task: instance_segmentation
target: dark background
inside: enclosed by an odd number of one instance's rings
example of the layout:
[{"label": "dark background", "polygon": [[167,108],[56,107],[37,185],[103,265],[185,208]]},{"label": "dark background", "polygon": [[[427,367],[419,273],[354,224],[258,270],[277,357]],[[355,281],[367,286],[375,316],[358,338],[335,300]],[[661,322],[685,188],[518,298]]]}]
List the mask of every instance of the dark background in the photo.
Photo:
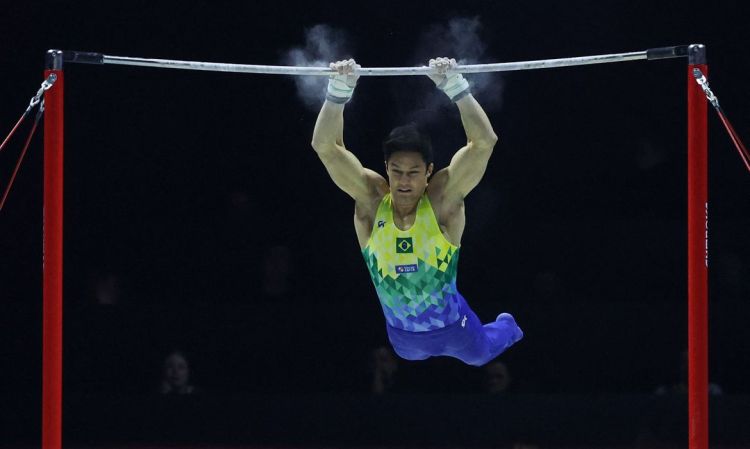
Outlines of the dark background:
[{"label": "dark background", "polygon": [[[513,313],[527,337],[502,357],[513,375],[512,397],[493,402],[482,392],[482,371],[447,359],[400,364],[400,390],[386,400],[368,395],[368,362],[371,349],[386,343],[381,310],[360,256],[352,223],[353,202],[332,184],[309,144],[317,113],[299,101],[291,77],[76,65],[66,65],[65,182],[65,440],[74,444],[145,441],[245,444],[434,444],[508,446],[521,440],[544,446],[582,444],[632,446],[643,440],[651,421],[671,417],[661,440],[680,444],[686,432],[684,397],[654,400],[655,388],[680,382],[681,353],[686,345],[686,62],[681,59],[495,74],[490,76],[503,95],[481,98],[500,139],[482,184],[467,198],[467,227],[463,238],[459,287],[484,321],[504,311]],[[0,16],[2,71],[0,121],[8,132],[40,84],[46,49],[97,51],[109,55],[280,65],[287,50],[304,45],[305,30],[322,23],[346,32],[346,53],[366,67],[413,66],[416,48],[425,49],[424,32],[458,17],[480,17],[485,63],[636,51],[667,45],[702,43],[708,47],[711,85],[740,135],[749,140],[750,94],[747,89],[748,7],[741,2],[517,2],[405,3],[163,2],[49,2],[8,3]],[[750,178],[713,111],[709,109],[710,199],[710,376],[724,393],[714,408],[712,439],[720,445],[748,443],[743,423],[750,415],[748,302],[750,271]],[[36,137],[0,219],[0,313],[4,441],[32,445],[38,440],[41,369],[41,252],[42,132]],[[345,142],[366,166],[382,172],[381,140],[392,127],[420,117],[434,140],[437,167],[445,166],[464,138],[457,112],[425,78],[362,78],[346,113]],[[193,403],[165,403],[154,398],[163,356],[174,347],[189,352],[193,378],[204,394]],[[28,127],[24,127],[0,156],[0,179],[5,187]],[[436,436],[445,419],[477,438],[459,441]],[[108,278],[119,296],[115,304],[102,304],[95,286]],[[429,437],[404,430],[422,423]]]}]

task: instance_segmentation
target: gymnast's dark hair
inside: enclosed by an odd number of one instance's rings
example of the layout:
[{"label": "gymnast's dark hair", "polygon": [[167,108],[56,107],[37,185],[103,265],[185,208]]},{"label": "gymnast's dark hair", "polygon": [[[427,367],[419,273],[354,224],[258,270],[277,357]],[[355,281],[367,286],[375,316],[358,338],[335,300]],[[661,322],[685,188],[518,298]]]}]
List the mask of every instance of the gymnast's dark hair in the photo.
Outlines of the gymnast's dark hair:
[{"label": "gymnast's dark hair", "polygon": [[397,127],[393,129],[383,143],[383,151],[386,162],[394,152],[403,151],[417,152],[421,154],[426,166],[433,162],[433,154],[431,142],[429,136],[422,132],[414,122],[409,124]]}]

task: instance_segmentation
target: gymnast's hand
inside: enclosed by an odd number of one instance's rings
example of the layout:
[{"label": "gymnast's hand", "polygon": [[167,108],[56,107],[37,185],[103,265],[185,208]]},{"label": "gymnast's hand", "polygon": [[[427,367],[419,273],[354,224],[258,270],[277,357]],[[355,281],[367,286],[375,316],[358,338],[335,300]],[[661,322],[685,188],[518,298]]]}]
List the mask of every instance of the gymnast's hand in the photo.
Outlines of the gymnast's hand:
[{"label": "gymnast's hand", "polygon": [[457,101],[470,93],[468,82],[461,73],[446,73],[450,70],[454,70],[459,66],[454,58],[438,57],[440,58],[430,59],[429,63],[429,67],[433,69],[433,73],[427,75],[436,85],[442,91],[453,101]]},{"label": "gymnast's hand", "polygon": [[356,63],[354,59],[348,59],[329,64],[330,69],[338,73],[331,76],[329,80],[326,99],[335,103],[346,103],[352,97],[359,75],[357,71],[361,66]]}]

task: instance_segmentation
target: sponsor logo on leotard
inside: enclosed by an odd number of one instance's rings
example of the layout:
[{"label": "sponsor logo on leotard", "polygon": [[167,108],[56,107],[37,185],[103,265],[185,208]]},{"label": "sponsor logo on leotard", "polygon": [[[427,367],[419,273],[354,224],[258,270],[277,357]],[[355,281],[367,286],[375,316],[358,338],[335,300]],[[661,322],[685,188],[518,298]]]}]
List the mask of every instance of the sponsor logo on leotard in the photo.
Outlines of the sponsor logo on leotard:
[{"label": "sponsor logo on leotard", "polygon": [[395,269],[397,274],[409,273],[413,273],[418,271],[418,266],[415,264],[410,264],[408,265],[396,265]]}]

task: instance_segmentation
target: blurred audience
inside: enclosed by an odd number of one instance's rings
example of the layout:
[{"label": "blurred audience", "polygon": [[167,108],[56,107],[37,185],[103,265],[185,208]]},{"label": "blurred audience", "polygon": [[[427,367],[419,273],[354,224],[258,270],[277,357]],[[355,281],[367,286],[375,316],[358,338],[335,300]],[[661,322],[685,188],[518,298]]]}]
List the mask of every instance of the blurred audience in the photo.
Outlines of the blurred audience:
[{"label": "blurred audience", "polygon": [[508,393],[512,380],[508,367],[504,362],[496,360],[486,365],[483,369],[483,373],[484,377],[483,382],[483,391],[492,395],[499,395]]},{"label": "blurred audience", "polygon": [[532,444],[528,442],[517,442],[513,444],[512,448],[515,449],[540,449],[540,446],[536,445],[537,444]]},{"label": "blurred audience", "polygon": [[634,154],[635,164],[638,169],[643,172],[649,172],[659,167],[667,161],[667,156],[664,148],[651,141],[642,138],[637,145]]},{"label": "blurred audience", "polygon": [[188,358],[184,352],[179,350],[174,350],[164,358],[162,366],[162,376],[159,389],[159,393],[165,395],[185,395],[194,394],[199,392],[191,382],[191,375],[190,366]]},{"label": "blurred audience", "polygon": [[371,351],[370,358],[370,363],[371,385],[370,390],[372,394],[381,395],[392,391],[395,381],[399,366],[398,360],[392,349],[386,346],[379,346]]},{"label": "blurred audience", "polygon": [[566,297],[565,285],[559,273],[552,270],[546,270],[537,273],[534,277],[531,287],[531,295],[534,300],[542,301],[557,302]]},{"label": "blurred audience", "polygon": [[124,283],[120,275],[107,271],[93,276],[89,282],[89,290],[95,304],[102,306],[112,306],[120,304],[124,298],[123,290],[124,288]]},{"label": "blurred audience", "polygon": [[713,262],[712,278],[715,279],[714,286],[716,294],[714,297],[720,301],[742,301],[747,298],[749,287],[748,279],[750,278],[750,271],[739,255],[728,251],[723,251]]},{"label": "blurred audience", "polygon": [[263,292],[267,297],[277,299],[286,297],[291,293],[292,287],[291,277],[293,273],[293,264],[291,250],[285,245],[278,244],[270,247],[266,253],[262,268],[262,286]]},{"label": "blurred audience", "polygon": [[[679,381],[670,385],[660,385],[654,390],[654,394],[659,396],[674,395],[687,395],[688,381],[688,351],[684,349],[681,354],[681,358],[679,376]],[[723,394],[723,389],[718,384],[712,383],[708,384],[709,395],[716,396]]]}]

